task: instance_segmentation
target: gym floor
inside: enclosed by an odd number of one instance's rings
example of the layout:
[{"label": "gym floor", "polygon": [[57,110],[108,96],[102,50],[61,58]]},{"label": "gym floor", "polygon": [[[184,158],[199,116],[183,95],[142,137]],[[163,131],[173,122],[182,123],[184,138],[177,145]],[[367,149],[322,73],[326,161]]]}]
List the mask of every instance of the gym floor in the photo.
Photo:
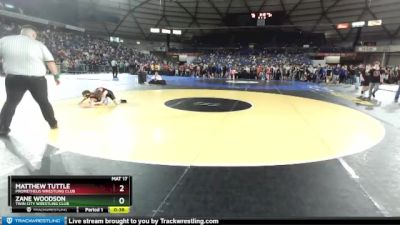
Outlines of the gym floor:
[{"label": "gym floor", "polygon": [[[59,122],[59,129],[54,131],[49,129],[32,97],[27,93],[18,108],[13,121],[9,138],[1,138],[0,153],[0,215],[11,215],[7,203],[7,175],[131,175],[133,179],[133,206],[129,215],[145,217],[186,217],[247,218],[352,217],[363,217],[400,216],[400,105],[392,102],[397,86],[383,85],[375,100],[370,102],[358,100],[354,86],[346,85],[337,86],[287,81],[232,81],[213,79],[166,77],[168,86],[137,85],[137,76],[121,74],[118,81],[112,80],[112,74],[92,74],[88,75],[63,75],[61,86],[57,86],[49,79],[49,95]],[[83,89],[93,90],[99,85],[113,90],[117,98],[127,99],[127,104],[101,106],[92,108],[77,106]],[[6,98],[3,84],[0,89],[0,98]]]}]

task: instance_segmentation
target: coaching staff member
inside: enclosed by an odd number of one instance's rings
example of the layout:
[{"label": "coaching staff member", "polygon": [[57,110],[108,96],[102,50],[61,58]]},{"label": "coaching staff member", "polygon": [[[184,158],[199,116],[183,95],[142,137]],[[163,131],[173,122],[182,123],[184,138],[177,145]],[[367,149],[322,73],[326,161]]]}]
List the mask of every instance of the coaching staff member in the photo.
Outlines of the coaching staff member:
[{"label": "coaching staff member", "polygon": [[53,56],[44,44],[36,40],[37,36],[37,29],[30,25],[22,26],[20,35],[7,36],[0,39],[0,57],[3,61],[3,69],[6,75],[5,84],[7,98],[0,115],[0,135],[6,135],[10,132],[9,128],[17,106],[28,89],[35,101],[39,104],[42,114],[52,129],[57,129],[57,121],[55,118],[53,109],[48,99],[48,95],[47,82],[45,77],[46,73],[46,65],[52,74],[57,85],[59,84],[59,74]]}]

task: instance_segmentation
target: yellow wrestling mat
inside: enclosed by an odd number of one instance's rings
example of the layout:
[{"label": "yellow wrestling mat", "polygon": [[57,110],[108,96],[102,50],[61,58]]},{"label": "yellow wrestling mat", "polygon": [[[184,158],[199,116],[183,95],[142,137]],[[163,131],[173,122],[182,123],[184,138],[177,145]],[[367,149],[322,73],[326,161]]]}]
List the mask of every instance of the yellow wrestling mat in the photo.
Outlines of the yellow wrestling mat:
[{"label": "yellow wrestling mat", "polygon": [[[254,92],[219,90],[183,90],[162,90],[134,91],[117,93],[117,97],[127,99],[127,104],[103,106],[92,108],[82,108],[77,105],[80,99],[75,99],[57,102],[54,106],[60,129],[51,132],[50,143],[65,151],[75,152],[80,154],[108,159],[153,164],[188,166],[254,166],[294,164],[327,160],[357,153],[368,149],[380,142],[386,133],[380,122],[361,112],[335,104],[304,98],[283,95]],[[195,112],[174,109],[166,106],[165,102],[175,98],[207,97],[233,99],[250,103],[253,107],[241,111],[229,112]]]}]

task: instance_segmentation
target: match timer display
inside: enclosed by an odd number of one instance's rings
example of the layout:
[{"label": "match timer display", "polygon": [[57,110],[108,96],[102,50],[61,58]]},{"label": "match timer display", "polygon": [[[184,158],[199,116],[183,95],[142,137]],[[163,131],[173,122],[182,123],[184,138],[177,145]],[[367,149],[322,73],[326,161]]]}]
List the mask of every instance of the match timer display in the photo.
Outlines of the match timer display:
[{"label": "match timer display", "polygon": [[270,12],[259,12],[257,13],[253,13],[249,14],[251,15],[251,18],[256,19],[264,19],[264,20],[272,17],[274,15]]},{"label": "match timer display", "polygon": [[129,212],[129,208],[132,204],[132,180],[131,176],[10,176],[8,184],[9,188],[8,201],[10,207],[12,207],[12,212],[53,213],[65,213],[69,212],[74,213],[125,213]]}]

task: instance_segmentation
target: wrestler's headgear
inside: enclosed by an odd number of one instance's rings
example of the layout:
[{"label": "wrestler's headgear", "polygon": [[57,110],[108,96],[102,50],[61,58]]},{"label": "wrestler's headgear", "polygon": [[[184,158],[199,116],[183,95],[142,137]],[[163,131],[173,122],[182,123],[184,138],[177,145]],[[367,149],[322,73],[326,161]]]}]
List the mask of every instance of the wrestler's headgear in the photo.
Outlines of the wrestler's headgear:
[{"label": "wrestler's headgear", "polygon": [[91,93],[89,90],[85,90],[82,92],[82,96],[85,97],[89,97]]}]

